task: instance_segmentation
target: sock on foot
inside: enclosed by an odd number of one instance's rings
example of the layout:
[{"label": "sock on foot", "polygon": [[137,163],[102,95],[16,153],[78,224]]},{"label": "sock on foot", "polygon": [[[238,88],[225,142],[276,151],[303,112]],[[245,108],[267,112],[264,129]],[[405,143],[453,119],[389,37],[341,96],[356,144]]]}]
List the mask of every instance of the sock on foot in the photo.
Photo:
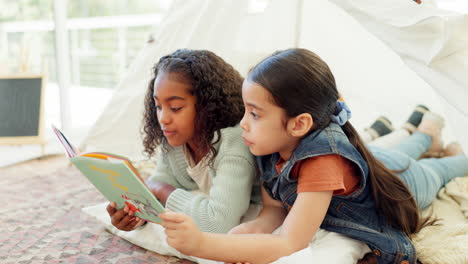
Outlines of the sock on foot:
[{"label": "sock on foot", "polygon": [[423,154],[423,157],[441,157],[443,154],[443,147],[441,130],[445,126],[445,122],[442,116],[432,112],[426,112],[424,115],[420,125],[418,127],[418,131],[430,135],[432,138],[432,145],[427,152]]},{"label": "sock on foot", "polygon": [[407,130],[411,133],[416,132],[417,128],[421,122],[424,115],[426,113],[429,111],[429,108],[423,105],[417,105],[408,119],[405,124],[401,127]]},{"label": "sock on foot", "polygon": [[376,119],[372,125],[364,130],[371,135],[372,139],[376,139],[377,138],[388,134],[392,132],[394,129],[390,120],[384,116],[380,116],[380,117]]}]

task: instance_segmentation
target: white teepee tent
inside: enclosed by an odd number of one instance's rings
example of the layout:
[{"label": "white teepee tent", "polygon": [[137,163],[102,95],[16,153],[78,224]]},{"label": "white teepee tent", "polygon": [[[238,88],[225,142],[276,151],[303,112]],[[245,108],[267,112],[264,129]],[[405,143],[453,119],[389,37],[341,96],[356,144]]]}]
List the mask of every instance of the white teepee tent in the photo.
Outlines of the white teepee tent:
[{"label": "white teepee tent", "polygon": [[451,140],[455,137],[468,151],[468,138],[463,136],[468,130],[468,111],[464,104],[468,99],[468,16],[438,10],[429,5],[418,5],[410,0],[373,1],[367,0],[341,1],[313,0],[270,0],[262,12],[249,12],[249,0],[175,0],[155,37],[155,42],[147,44],[133,63],[124,79],[117,88],[111,101],[90,132],[84,143],[87,150],[97,150],[118,153],[137,160],[142,158],[142,142],[140,134],[144,96],[152,66],[162,56],[179,48],[204,49],[212,50],[230,63],[243,74],[262,58],[277,50],[293,47],[307,48],[321,56],[329,65],[334,73],[339,88],[353,111],[352,123],[359,128],[366,126],[379,115],[385,114],[397,125],[404,121],[417,103],[427,104],[431,109],[444,115],[448,121],[448,128],[445,132],[446,139]]}]

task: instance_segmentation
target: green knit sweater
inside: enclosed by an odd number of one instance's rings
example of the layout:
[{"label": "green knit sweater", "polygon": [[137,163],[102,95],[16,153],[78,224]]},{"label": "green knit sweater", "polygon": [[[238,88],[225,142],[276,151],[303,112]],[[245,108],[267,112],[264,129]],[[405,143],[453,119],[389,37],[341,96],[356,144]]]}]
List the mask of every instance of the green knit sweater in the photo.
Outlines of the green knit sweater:
[{"label": "green knit sweater", "polygon": [[183,147],[170,147],[168,152],[159,155],[156,164],[156,169],[148,181],[157,181],[167,183],[176,188],[167,199],[166,207],[174,211],[184,213],[192,217],[197,226],[204,232],[224,233],[240,223],[241,218],[248,209],[251,199],[256,202],[260,199],[258,184],[254,189],[254,193],[252,198],[252,191],[256,176],[255,160],[241,137],[242,129],[238,126],[221,129],[221,140],[215,146],[217,154],[212,165],[209,169],[209,174],[212,179],[212,186],[209,192],[208,196],[202,193],[190,192],[199,189],[196,183],[189,175],[187,171],[188,164],[184,154]]}]

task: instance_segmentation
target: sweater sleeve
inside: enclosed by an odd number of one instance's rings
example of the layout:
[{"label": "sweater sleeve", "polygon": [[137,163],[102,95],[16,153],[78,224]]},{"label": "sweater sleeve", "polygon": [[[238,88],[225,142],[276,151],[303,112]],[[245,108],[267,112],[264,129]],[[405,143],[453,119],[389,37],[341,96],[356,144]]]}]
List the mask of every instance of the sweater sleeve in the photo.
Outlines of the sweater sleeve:
[{"label": "sweater sleeve", "polygon": [[182,212],[192,217],[194,221],[201,230],[205,232],[220,233],[225,233],[235,226],[239,224],[241,218],[247,210],[249,206],[253,183],[255,175],[255,168],[253,162],[241,156],[225,156],[219,162],[215,169],[216,174],[213,178],[213,182],[208,196],[200,193],[194,193],[181,189],[177,189],[171,193],[167,200],[166,207],[174,211]]},{"label": "sweater sleeve", "polygon": [[159,154],[156,163],[156,167],[152,174],[148,179],[149,182],[154,181],[166,183],[171,185],[176,188],[182,188],[181,184],[177,181],[175,176],[173,172],[168,163],[168,159],[163,154]]}]

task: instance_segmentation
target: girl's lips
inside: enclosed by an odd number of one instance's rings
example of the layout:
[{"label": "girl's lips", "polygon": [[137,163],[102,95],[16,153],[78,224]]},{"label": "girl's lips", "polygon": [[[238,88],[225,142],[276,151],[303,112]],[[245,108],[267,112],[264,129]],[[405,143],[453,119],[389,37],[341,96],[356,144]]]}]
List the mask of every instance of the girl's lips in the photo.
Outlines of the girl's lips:
[{"label": "girl's lips", "polygon": [[164,136],[168,137],[173,136],[176,132],[175,131],[171,131],[163,130],[163,132]]},{"label": "girl's lips", "polygon": [[253,143],[249,141],[244,137],[242,137],[246,145],[249,146],[253,144]]}]

